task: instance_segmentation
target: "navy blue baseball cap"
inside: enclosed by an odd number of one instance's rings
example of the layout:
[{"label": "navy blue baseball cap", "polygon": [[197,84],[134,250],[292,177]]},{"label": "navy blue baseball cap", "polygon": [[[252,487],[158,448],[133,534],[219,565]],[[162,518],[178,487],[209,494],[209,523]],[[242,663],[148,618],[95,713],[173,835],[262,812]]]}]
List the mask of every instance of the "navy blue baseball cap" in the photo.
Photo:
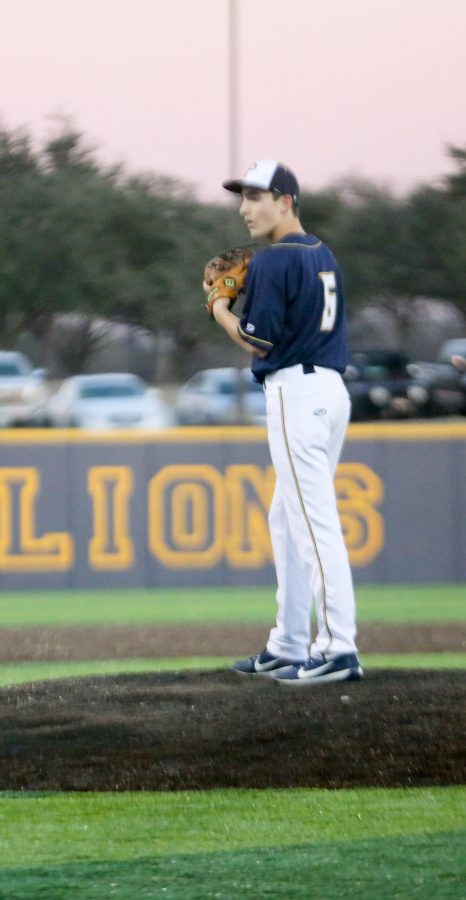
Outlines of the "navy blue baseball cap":
[{"label": "navy blue baseball cap", "polygon": [[242,179],[223,181],[224,188],[235,193],[241,193],[243,189],[248,187],[266,191],[271,191],[279,194],[290,195],[297,204],[299,197],[299,185],[296,177],[290,169],[278,161],[272,160],[258,160],[251,165]]}]

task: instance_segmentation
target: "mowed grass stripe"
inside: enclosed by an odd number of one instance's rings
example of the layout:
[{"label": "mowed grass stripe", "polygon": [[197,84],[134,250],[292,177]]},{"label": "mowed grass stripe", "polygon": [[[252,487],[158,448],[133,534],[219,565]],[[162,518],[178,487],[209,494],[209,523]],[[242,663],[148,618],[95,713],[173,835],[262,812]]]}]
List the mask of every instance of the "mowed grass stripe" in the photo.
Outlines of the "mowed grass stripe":
[{"label": "mowed grass stripe", "polygon": [[0,895],[11,900],[43,897],[49,900],[98,900],[113,896],[128,900],[165,897],[169,900],[203,900],[208,897],[218,897],[229,900],[245,897],[285,900],[311,897],[328,900],[391,900],[395,898],[441,898],[445,900],[463,900],[466,879],[465,832],[443,832],[433,835],[414,835],[385,839],[370,839],[348,843],[307,844],[291,847],[283,846],[183,855],[175,851],[169,856],[151,856],[128,861],[105,861],[7,869],[0,871]]},{"label": "mowed grass stripe", "polygon": [[465,787],[442,788],[322,790],[318,789],[185,791],[169,793],[120,793],[0,794],[0,827],[3,865],[22,867],[26,859],[28,866],[90,860],[122,860],[143,857],[310,844],[325,844],[337,841],[346,844],[367,839],[436,834],[464,830]]},{"label": "mowed grass stripe", "polygon": [[[144,590],[140,589],[89,591],[75,590],[48,592],[5,591],[0,593],[0,627],[21,627],[62,625],[67,626],[181,623],[272,623],[276,610],[273,586],[263,587],[237,587],[166,589]],[[462,584],[428,585],[366,585],[356,587],[358,622],[414,623],[419,622],[464,622],[466,618],[466,586]]]},{"label": "mowed grass stripe", "polygon": [[[0,688],[39,681],[79,677],[98,676],[192,669],[215,669],[229,667],[234,659],[230,657],[190,657],[164,659],[138,658],[124,659],[6,663],[0,663]],[[362,655],[361,662],[366,671],[372,668],[409,669],[466,669],[466,654],[458,653],[424,653],[422,654],[380,654]]]}]

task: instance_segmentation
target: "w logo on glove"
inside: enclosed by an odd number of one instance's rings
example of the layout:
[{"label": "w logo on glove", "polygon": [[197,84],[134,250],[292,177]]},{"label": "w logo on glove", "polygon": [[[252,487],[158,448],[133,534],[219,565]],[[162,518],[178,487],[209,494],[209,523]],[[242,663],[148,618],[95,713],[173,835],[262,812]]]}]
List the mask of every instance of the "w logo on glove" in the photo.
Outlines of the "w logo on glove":
[{"label": "w logo on glove", "polygon": [[244,288],[246,280],[248,265],[253,254],[249,251],[238,248],[226,251],[208,262],[204,271],[204,283],[212,287],[207,296],[206,308],[212,314],[212,309],[215,301],[221,297],[225,297],[230,300],[229,309],[233,307],[238,295]]}]

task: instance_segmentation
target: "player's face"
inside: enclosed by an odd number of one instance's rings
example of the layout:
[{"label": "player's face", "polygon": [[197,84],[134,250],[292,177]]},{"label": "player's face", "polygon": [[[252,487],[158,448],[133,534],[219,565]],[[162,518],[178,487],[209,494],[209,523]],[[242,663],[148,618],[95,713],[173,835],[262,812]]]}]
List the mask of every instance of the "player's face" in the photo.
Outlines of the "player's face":
[{"label": "player's face", "polygon": [[249,188],[245,188],[242,193],[242,201],[240,207],[240,214],[243,218],[251,236],[256,239],[265,238],[272,240],[278,237],[283,221],[282,198],[276,199],[271,192]]}]

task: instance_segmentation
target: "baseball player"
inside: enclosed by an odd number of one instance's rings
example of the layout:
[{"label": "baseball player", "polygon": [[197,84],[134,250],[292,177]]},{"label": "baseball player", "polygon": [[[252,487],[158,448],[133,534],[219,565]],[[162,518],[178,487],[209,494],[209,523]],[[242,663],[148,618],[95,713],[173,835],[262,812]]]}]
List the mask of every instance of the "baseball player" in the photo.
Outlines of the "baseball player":
[{"label": "baseball player", "polygon": [[[256,161],[241,179],[224,181],[223,187],[241,196],[240,213],[253,239],[265,239],[268,244],[253,256],[212,281],[211,271],[204,281],[208,308],[216,321],[233,340],[252,355],[252,375],[263,384],[266,396],[268,439],[277,482],[268,518],[277,576],[277,617],[264,650],[253,657],[236,661],[232,669],[251,676],[268,675],[284,685],[297,686],[359,679],[363,676],[355,643],[355,608],[352,578],[338,514],[333,479],[350,415],[350,401],[342,379],[347,359],[344,317],[344,300],[339,267],[330,249],[316,237],[304,231],[298,215],[299,185],[292,171],[275,160]],[[241,319],[230,308],[241,288],[246,292]],[[318,630],[311,640],[311,606],[315,603]]]}]

